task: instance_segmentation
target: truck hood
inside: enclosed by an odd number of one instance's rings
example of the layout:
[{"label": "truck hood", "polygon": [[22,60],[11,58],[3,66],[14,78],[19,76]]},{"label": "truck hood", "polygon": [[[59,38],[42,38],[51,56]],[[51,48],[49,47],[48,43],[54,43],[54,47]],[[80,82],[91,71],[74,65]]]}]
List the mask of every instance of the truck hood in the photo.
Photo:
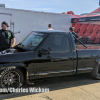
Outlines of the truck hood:
[{"label": "truck hood", "polygon": [[[7,53],[4,54],[0,53],[0,63],[7,63],[16,62],[14,63],[19,62],[17,63],[22,62],[33,60],[34,52],[34,51],[20,52],[17,51],[17,49],[11,49],[11,51],[10,52],[6,52],[6,49],[5,52]],[[8,49],[8,51],[9,51],[9,50]],[[3,51],[2,50],[2,52],[3,52]]]}]

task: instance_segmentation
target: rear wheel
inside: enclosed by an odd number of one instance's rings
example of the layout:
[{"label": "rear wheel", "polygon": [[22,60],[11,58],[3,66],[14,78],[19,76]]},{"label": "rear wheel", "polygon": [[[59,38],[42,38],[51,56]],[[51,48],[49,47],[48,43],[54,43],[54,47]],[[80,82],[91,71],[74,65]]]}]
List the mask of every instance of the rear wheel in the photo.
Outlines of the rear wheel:
[{"label": "rear wheel", "polygon": [[0,87],[3,88],[8,88],[6,89],[11,88],[17,88],[22,86],[24,79],[22,72],[18,69],[13,69],[15,68],[11,69],[13,68],[8,68],[0,72]]},{"label": "rear wheel", "polygon": [[100,64],[98,62],[94,67],[92,73],[91,73],[93,78],[98,79],[99,81],[100,77]]}]

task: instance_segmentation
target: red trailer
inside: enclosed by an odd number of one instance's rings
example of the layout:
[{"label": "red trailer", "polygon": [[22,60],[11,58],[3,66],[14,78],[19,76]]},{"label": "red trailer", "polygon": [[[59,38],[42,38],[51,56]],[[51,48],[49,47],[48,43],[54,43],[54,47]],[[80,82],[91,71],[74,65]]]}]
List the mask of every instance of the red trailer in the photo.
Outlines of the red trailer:
[{"label": "red trailer", "polygon": [[81,15],[74,15],[74,18],[71,19],[72,27],[75,27],[75,32],[78,34],[81,41],[86,44],[100,44],[100,6],[99,8],[90,13]]}]

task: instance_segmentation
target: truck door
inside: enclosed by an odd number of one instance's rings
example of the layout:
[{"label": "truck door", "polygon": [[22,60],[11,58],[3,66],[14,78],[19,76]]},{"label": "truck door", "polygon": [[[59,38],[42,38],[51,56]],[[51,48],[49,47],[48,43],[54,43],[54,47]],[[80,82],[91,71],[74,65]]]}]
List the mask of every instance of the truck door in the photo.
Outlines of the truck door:
[{"label": "truck door", "polygon": [[10,31],[10,25],[11,27],[10,22],[11,24],[11,20],[10,16],[11,18],[10,14],[0,14],[0,25],[1,27],[1,23],[4,21],[6,21],[7,22],[9,26],[8,28]]},{"label": "truck door", "polygon": [[43,44],[42,44],[40,48],[42,48],[49,49],[50,51],[50,55],[43,55],[40,57],[38,57],[37,53],[35,54],[34,63],[34,72],[33,76],[35,73],[35,78],[49,77],[58,76],[67,75],[71,75],[73,71],[73,52],[71,50],[71,43],[69,38],[67,34],[62,34],[62,33],[57,34],[53,33],[55,34],[50,34],[50,37],[49,35]]}]

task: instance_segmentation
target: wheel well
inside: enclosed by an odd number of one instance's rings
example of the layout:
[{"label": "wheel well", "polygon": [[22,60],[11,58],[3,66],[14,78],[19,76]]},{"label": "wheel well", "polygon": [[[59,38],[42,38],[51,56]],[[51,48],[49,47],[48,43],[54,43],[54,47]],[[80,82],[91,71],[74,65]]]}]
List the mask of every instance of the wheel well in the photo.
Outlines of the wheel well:
[{"label": "wheel well", "polygon": [[23,67],[15,67],[18,69],[23,73],[24,77],[24,81],[26,81],[26,77],[27,69]]}]

